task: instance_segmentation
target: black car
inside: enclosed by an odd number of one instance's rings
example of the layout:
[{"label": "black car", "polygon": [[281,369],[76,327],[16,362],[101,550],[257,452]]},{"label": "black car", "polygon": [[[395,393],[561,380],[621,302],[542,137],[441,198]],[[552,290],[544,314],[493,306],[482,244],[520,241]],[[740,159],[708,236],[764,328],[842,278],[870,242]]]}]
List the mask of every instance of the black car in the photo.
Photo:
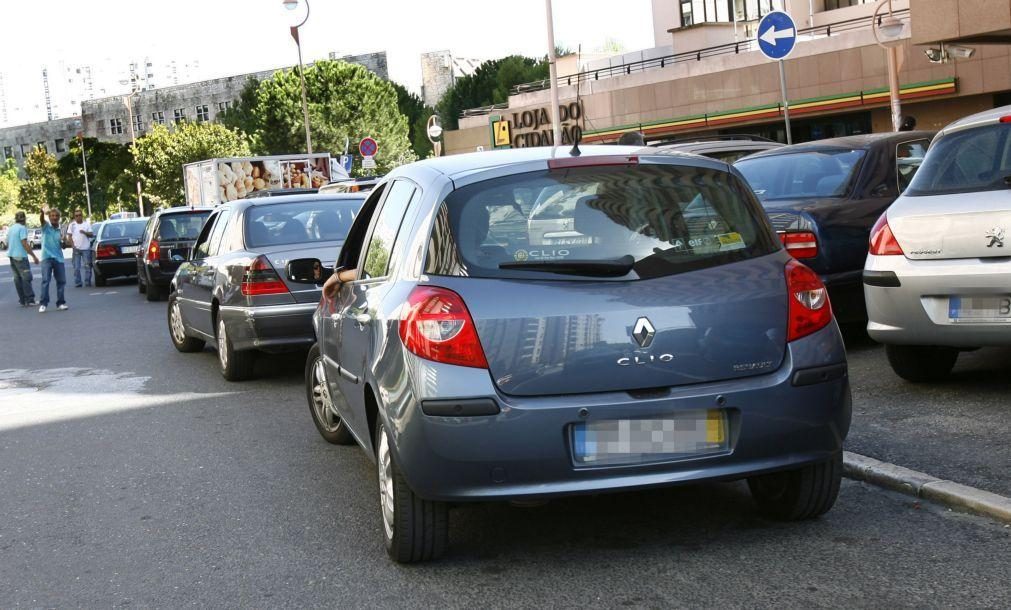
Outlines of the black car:
[{"label": "black car", "polygon": [[833,308],[840,322],[865,323],[867,318],[863,295],[862,275],[871,227],[906,187],[919,166],[935,132],[913,131],[850,136],[823,140],[779,148],[750,156],[734,164],[745,176],[765,208],[773,226],[790,253],[817,272],[828,287]]},{"label": "black car", "polygon": [[746,156],[769,150],[783,148],[783,144],[762,137],[749,135],[712,135],[708,136],[687,137],[650,143],[649,146],[664,150],[691,153],[713,158],[731,164]]},{"label": "black car", "polygon": [[189,258],[179,269],[170,287],[168,312],[169,334],[175,348],[183,352],[200,350],[208,340],[217,346],[222,375],[231,382],[250,377],[256,352],[282,352],[309,348],[315,340],[312,317],[320,301],[322,284],[328,275],[321,264],[298,267],[295,260],[332,258],[342,245],[367,194],[336,194],[261,198],[233,201],[216,208],[200,234]]},{"label": "black car", "polygon": [[133,278],[137,273],[136,258],[147,221],[147,217],[123,220],[109,220],[93,227],[94,236],[91,246],[95,286],[106,286],[108,279],[124,277]]},{"label": "black car", "polygon": [[159,301],[167,289],[177,269],[188,257],[195,241],[212,210],[208,208],[188,207],[174,207],[157,211],[148,219],[136,258],[139,292],[145,293],[148,301]]}]

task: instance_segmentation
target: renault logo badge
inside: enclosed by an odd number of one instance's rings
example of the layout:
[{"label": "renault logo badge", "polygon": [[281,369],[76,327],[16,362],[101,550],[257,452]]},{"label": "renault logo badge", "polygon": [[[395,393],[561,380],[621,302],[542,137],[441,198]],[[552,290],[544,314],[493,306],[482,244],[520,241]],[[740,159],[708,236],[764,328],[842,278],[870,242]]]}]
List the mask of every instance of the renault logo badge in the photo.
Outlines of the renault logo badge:
[{"label": "renault logo badge", "polygon": [[653,340],[655,333],[655,329],[647,317],[639,317],[635,324],[632,333],[633,340],[642,348],[646,348],[650,346]]}]

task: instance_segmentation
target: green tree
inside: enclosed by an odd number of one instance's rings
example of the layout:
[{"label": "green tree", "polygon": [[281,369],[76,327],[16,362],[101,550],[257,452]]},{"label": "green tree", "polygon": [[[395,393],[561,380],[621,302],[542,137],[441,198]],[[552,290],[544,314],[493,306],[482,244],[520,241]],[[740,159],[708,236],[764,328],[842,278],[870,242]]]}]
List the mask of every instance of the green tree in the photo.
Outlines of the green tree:
[{"label": "green tree", "polygon": [[458,118],[463,110],[507,102],[512,86],[548,78],[549,68],[546,60],[537,60],[520,56],[509,56],[501,59],[483,62],[473,74],[458,78],[453,85],[445,94],[437,107],[443,127],[449,130],[458,129]]},{"label": "green tree", "polygon": [[[135,174],[132,167],[133,159],[129,147],[124,145],[87,138],[83,144],[88,166],[88,185],[90,189],[92,214],[95,219],[105,218],[111,208],[118,208],[122,203],[126,208],[135,209]],[[84,181],[81,142],[75,138],[71,143],[67,154],[56,162],[61,183],[61,199],[71,206],[87,210],[87,199]]]},{"label": "green tree", "polygon": [[240,132],[246,134],[250,141],[251,150],[258,150],[262,148],[255,140],[258,125],[254,113],[257,105],[258,93],[261,81],[255,78],[250,78],[243,87],[238,100],[235,100],[233,106],[217,116],[217,120],[227,127]]},{"label": "green tree", "polygon": [[20,182],[17,165],[14,159],[8,157],[0,167],[0,226],[9,226],[13,223],[14,215],[18,209],[19,201]]},{"label": "green tree", "polygon": [[30,215],[34,215],[41,211],[44,205],[60,209],[60,201],[61,189],[56,158],[41,148],[35,148],[27,155],[24,162],[24,171],[25,177],[20,186],[20,203]]},{"label": "green tree", "polygon": [[137,141],[135,163],[143,182],[145,194],[157,206],[179,205],[185,200],[183,186],[183,164],[217,157],[248,156],[250,152],[246,137],[218,123],[194,123],[184,122],[176,125],[171,132],[165,125],[155,125],[151,131]]},{"label": "green tree", "polygon": [[[398,109],[396,93],[393,86],[361,66],[340,61],[318,61],[304,70],[314,151],[341,152],[347,139],[354,143],[366,136],[373,136],[381,147],[376,160],[379,172],[384,173],[399,165],[416,159],[409,140],[408,122]],[[258,86],[255,104],[249,111],[252,118],[249,132],[257,154],[289,154],[305,150],[305,140],[300,81],[297,69],[277,72]]]},{"label": "green tree", "polygon": [[408,136],[413,150],[419,158],[425,158],[429,156],[433,149],[431,142],[427,136],[427,124],[429,117],[435,114],[435,110],[424,105],[420,97],[410,92],[404,87],[397,83],[391,83],[397,94],[397,102],[399,110],[407,119],[409,131]]}]

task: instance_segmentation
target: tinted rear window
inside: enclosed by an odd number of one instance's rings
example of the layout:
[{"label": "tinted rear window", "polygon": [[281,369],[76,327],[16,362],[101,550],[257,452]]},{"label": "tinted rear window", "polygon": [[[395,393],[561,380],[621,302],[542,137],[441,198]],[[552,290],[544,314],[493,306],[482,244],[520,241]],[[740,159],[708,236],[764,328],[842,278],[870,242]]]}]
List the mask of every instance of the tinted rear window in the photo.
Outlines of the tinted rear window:
[{"label": "tinted rear window", "polygon": [[247,209],[245,231],[247,245],[252,248],[276,245],[344,240],[364,200],[364,196],[362,199],[316,199],[295,203],[281,203],[257,206]]},{"label": "tinted rear window", "polygon": [[734,164],[745,176],[759,198],[764,201],[785,199],[842,197],[846,195],[865,154],[865,150],[826,150],[792,153],[744,159]]},{"label": "tinted rear window", "polygon": [[155,240],[195,240],[210,214],[210,210],[197,212],[167,214],[160,217]]},{"label": "tinted rear window", "polygon": [[[780,248],[765,220],[764,213],[740,179],[725,171],[670,165],[641,165],[633,167],[600,167],[526,173],[480,182],[454,191],[441,206],[429,247],[425,271],[429,274],[497,278],[621,280],[653,278],[738,261],[774,252]],[[600,277],[556,271],[536,271],[515,268],[514,263],[584,264],[634,259],[630,272],[617,277]]]},{"label": "tinted rear window", "polygon": [[1000,123],[959,131],[935,140],[905,194],[912,196],[920,196],[1007,189],[1009,185],[1007,180],[1011,175],[1011,124]]},{"label": "tinted rear window", "polygon": [[101,239],[130,238],[140,238],[143,233],[147,220],[142,220],[123,222],[113,222],[105,225],[101,234]]}]

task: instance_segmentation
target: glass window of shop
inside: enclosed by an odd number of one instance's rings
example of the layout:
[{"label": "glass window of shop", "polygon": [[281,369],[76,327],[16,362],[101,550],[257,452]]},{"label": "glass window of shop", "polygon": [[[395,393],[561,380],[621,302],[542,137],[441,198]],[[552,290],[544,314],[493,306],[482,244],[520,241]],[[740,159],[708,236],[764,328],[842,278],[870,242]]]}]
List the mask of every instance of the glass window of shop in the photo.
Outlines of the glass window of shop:
[{"label": "glass window of shop", "polygon": [[777,8],[774,4],[774,0],[680,0],[681,18],[681,26],[688,26],[703,23],[723,23],[751,21],[755,21],[765,14]]}]

